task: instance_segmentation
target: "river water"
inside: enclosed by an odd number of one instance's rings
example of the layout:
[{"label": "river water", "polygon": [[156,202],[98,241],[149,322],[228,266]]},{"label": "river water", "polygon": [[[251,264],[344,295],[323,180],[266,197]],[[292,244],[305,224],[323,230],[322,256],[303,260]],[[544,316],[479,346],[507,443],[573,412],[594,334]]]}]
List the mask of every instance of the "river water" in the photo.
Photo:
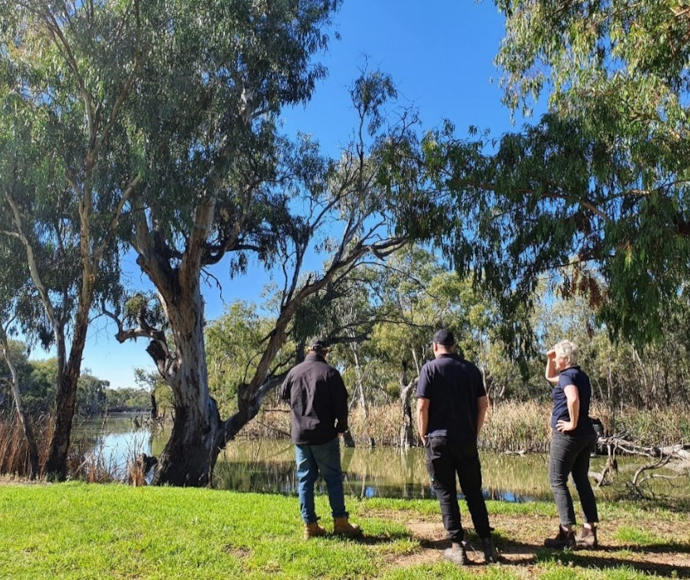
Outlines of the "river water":
[{"label": "river water", "polygon": [[[398,448],[385,447],[372,449],[360,447],[350,449],[340,446],[346,492],[359,497],[433,498],[425,465],[423,448],[414,448],[402,453]],[[219,456],[214,476],[214,487],[241,491],[295,494],[297,489],[293,445],[287,440],[260,440],[238,439],[231,442]],[[128,462],[141,453],[159,455],[170,433],[166,431],[151,432],[137,426],[132,416],[96,421],[87,421],[76,426],[74,439],[98,457],[101,463],[118,479],[124,479]],[[510,455],[492,452],[481,452],[484,492],[487,498],[513,502],[522,502],[540,499],[552,500],[547,474],[548,457],[542,454]],[[614,485],[596,489],[595,493],[604,500],[629,496],[629,482],[637,468],[645,463],[640,458],[618,457],[619,474]],[[654,487],[645,487],[652,493],[690,499],[690,473],[686,470],[683,477],[674,479],[655,479],[651,481]],[[593,457],[590,470],[598,472],[603,469],[606,457]],[[319,480],[320,491],[326,492],[323,482]],[[676,472],[665,472],[675,476]]]}]

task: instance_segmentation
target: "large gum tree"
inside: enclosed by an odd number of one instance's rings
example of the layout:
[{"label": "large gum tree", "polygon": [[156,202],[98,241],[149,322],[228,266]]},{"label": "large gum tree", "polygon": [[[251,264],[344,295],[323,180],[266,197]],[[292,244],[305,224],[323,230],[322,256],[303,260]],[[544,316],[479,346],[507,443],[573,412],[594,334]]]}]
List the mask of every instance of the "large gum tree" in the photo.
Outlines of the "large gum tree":
[{"label": "large gum tree", "polygon": [[122,234],[136,254],[136,261],[154,285],[167,331],[146,326],[141,316],[137,327],[118,332],[119,339],[142,335],[151,339],[147,350],[172,392],[175,414],[171,437],[159,457],[156,482],[180,485],[206,485],[210,479],[225,427],[209,393],[204,340],[204,309],[201,288],[202,270],[221,261],[228,252],[234,256],[229,267],[237,274],[243,270],[247,253],[253,252],[268,262],[286,228],[292,227],[288,208],[289,192],[274,185],[283,178],[277,168],[285,146],[276,132],[276,117],[283,106],[307,101],[324,70],[311,61],[315,52],[325,47],[327,37],[321,32],[337,2],[318,0],[299,0],[284,2],[160,1],[142,3],[142,17],[146,24],[146,53],[126,115],[132,156],[141,160],[142,181],[127,215],[128,230]]},{"label": "large gum tree", "polygon": [[41,305],[25,321],[25,333],[56,349],[57,365],[57,390],[54,425],[44,472],[59,479],[65,476],[81,361],[94,304],[114,299],[118,291],[117,229],[121,212],[140,179],[123,153],[122,108],[132,90],[141,60],[139,2],[52,2],[41,0],[12,2],[0,1],[0,178],[0,233],[19,247],[19,253],[3,254],[5,272],[21,264],[30,291]]},{"label": "large gum tree", "polygon": [[[324,293],[367,260],[382,260],[409,240],[405,232],[396,230],[396,215],[412,205],[409,197],[390,195],[390,185],[382,185],[379,168],[386,163],[384,151],[394,143],[415,143],[411,124],[405,118],[391,127],[383,127],[382,106],[396,93],[389,78],[376,72],[358,79],[351,92],[358,125],[352,142],[337,159],[326,159],[306,136],[291,144],[276,135],[275,116],[285,99],[292,101],[306,98],[317,70],[310,69],[304,47],[317,46],[323,41],[293,36],[295,12],[281,12],[260,18],[250,10],[240,27],[258,26],[256,33],[270,35],[262,41],[272,46],[280,32],[286,35],[268,62],[265,45],[254,56],[255,38],[239,52],[234,40],[221,63],[212,62],[196,77],[190,72],[190,93],[185,99],[178,76],[171,76],[181,108],[192,96],[209,103],[222,99],[198,120],[190,120],[192,140],[178,146],[175,142],[183,133],[171,130],[168,117],[177,113],[150,103],[165,119],[157,121],[153,111],[138,118],[152,135],[141,140],[152,145],[150,175],[140,197],[142,206],[133,205],[131,243],[138,255],[137,261],[157,288],[157,307],[144,298],[131,302],[117,336],[121,340],[139,337],[151,339],[147,349],[173,393],[175,416],[171,437],[159,458],[155,482],[182,485],[205,485],[210,481],[218,452],[255,416],[265,395],[278,384],[295,352],[285,348],[291,338],[298,343],[304,340],[303,309],[312,296]],[[255,256],[268,267],[275,267],[282,284],[275,295],[275,316],[250,370],[237,386],[237,411],[223,420],[208,386],[201,279],[205,268],[219,262],[225,255],[234,274],[239,276],[248,257]],[[211,64],[220,68],[218,86],[207,86]],[[194,38],[204,47],[210,32],[202,27]],[[294,92],[283,93],[292,78],[302,80]],[[293,61],[298,44],[304,61]],[[195,45],[189,49],[194,56],[205,53]],[[171,45],[160,56],[170,58]],[[296,29],[319,33],[304,26]],[[213,112],[212,122],[205,117]]]}]

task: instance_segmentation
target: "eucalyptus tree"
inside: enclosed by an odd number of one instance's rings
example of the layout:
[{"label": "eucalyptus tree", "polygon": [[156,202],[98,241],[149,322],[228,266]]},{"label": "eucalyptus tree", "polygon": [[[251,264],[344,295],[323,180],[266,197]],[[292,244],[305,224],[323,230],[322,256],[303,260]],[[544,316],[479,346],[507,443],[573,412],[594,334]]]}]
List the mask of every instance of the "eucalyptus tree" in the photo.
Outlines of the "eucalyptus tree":
[{"label": "eucalyptus tree", "polygon": [[[471,128],[469,137],[459,139],[451,122],[427,134],[421,148],[421,157],[415,161],[402,152],[399,162],[424,164],[435,187],[434,203],[409,225],[422,230],[443,221],[447,230],[436,240],[461,275],[471,275],[482,288],[495,294],[505,314],[532,303],[540,277],[545,271],[560,277],[563,291],[586,296],[610,331],[643,343],[660,337],[677,295],[686,294],[690,260],[690,145],[689,90],[690,12],[683,1],[620,2],[523,0],[495,0],[506,16],[506,34],[496,61],[504,72],[505,102],[514,110],[529,111],[538,97],[548,95],[548,111],[531,125],[495,138]],[[503,335],[512,357],[520,357],[534,337],[526,321],[506,315]]]},{"label": "eucalyptus tree", "polygon": [[[326,13],[305,11],[305,25],[295,30],[291,14],[284,5],[269,13],[270,28],[264,30],[261,22],[249,21],[276,51],[269,70],[284,71],[274,79],[267,70],[236,70],[237,85],[223,77],[221,85],[228,94],[215,87],[212,94],[226,94],[216,121],[223,131],[199,148],[199,156],[180,152],[194,151],[197,146],[166,146],[165,153],[172,152],[169,169],[152,176],[164,188],[184,187],[174,205],[155,203],[163,194],[151,187],[148,210],[136,213],[134,245],[139,263],[157,287],[168,331],[140,324],[120,331],[121,339],[143,335],[153,339],[148,350],[174,393],[175,419],[172,435],[160,458],[156,481],[200,486],[209,480],[219,451],[255,416],[265,395],[277,385],[293,358],[285,353],[287,341],[293,338],[297,354],[306,338],[299,333],[300,311],[309,299],[343,280],[367,258],[379,260],[408,242],[407,234],[394,231],[396,212],[405,211],[397,197],[385,195],[379,184],[379,142],[415,142],[410,125],[405,119],[384,132],[381,107],[395,92],[389,77],[376,73],[359,78],[351,92],[358,123],[352,143],[336,160],[320,156],[317,146],[305,137],[292,145],[276,137],[273,115],[282,103],[307,97],[306,87],[317,73],[305,70],[309,47],[321,38],[315,27]],[[231,267],[237,275],[251,251],[269,266],[276,263],[279,279],[272,322],[244,381],[237,386],[237,411],[223,421],[208,388],[200,281],[202,268],[219,261],[225,254],[231,254]],[[267,58],[265,48],[255,47],[252,40],[243,50],[243,58]],[[285,94],[285,82],[294,78],[303,83]],[[168,178],[189,162],[185,178]],[[210,31],[201,29],[197,41],[206,42]],[[238,66],[236,57],[225,61],[226,66]],[[277,32],[286,36],[274,46]],[[320,261],[324,265],[311,268],[306,264]],[[160,138],[152,133],[147,142]],[[204,54],[193,47],[193,55]]]},{"label": "eucalyptus tree", "polygon": [[[270,311],[260,314],[259,309],[256,305],[243,302],[235,302],[228,307],[223,315],[206,326],[205,331],[206,357],[208,368],[209,390],[218,404],[220,413],[226,416],[237,411],[237,389],[242,384],[248,382],[249,378],[256,370],[256,366],[263,350],[264,339],[272,329],[274,319]],[[294,350],[288,345],[286,349],[292,361]]]},{"label": "eucalyptus tree", "polygon": [[674,0],[585,2],[555,1],[497,0],[496,5],[506,14],[506,34],[496,61],[504,72],[505,101],[513,109],[529,110],[540,96],[548,95],[548,112],[533,125],[493,141],[489,138],[457,140],[440,130],[428,138],[429,161],[437,163],[439,186],[457,206],[454,240],[446,247],[462,272],[472,268],[505,298],[529,299],[541,272],[574,265],[574,278],[562,270],[563,289],[586,294],[610,329],[641,342],[660,337],[667,307],[679,293],[686,293],[690,252],[690,120],[688,116],[690,45],[690,13],[685,2]]},{"label": "eucalyptus tree", "polygon": [[[161,481],[202,483],[200,473],[166,468],[170,463],[202,455],[203,473],[217,451],[201,452],[197,444],[202,433],[216,435],[207,419],[216,411],[208,396],[203,351],[203,310],[199,285],[200,269],[221,260],[226,251],[237,251],[236,271],[243,268],[244,252],[253,251],[267,261],[289,218],[287,193],[269,189],[279,179],[275,167],[284,147],[275,130],[275,118],[282,105],[306,101],[323,69],[310,61],[312,53],[326,45],[321,28],[338,2],[309,0],[281,3],[154,1],[54,3],[38,2],[1,2],[3,103],[17,133],[6,164],[12,167],[4,193],[11,224],[4,230],[23,242],[33,283],[40,295],[58,353],[57,422],[47,469],[63,476],[80,363],[90,314],[96,298],[104,305],[116,298],[117,264],[116,231],[137,251],[138,262],[156,286],[176,350],[170,357],[157,334],[149,349],[175,393],[176,421],[171,442],[162,456]],[[73,339],[67,353],[66,328]],[[190,390],[199,390],[199,399],[189,398]]]},{"label": "eucalyptus tree", "polygon": [[[557,148],[543,157],[549,167],[569,167],[570,175],[557,172],[555,181],[541,176],[541,198],[550,197],[558,208],[554,213],[561,222],[569,217],[576,223],[570,236],[580,261],[595,260],[607,283],[600,312],[607,322],[629,336],[660,337],[667,312],[665,305],[680,292],[686,292],[690,250],[690,9],[682,0],[652,0],[648,2],[525,2],[518,0],[498,1],[497,5],[506,13],[506,35],[497,60],[504,71],[505,97],[510,107],[530,106],[531,99],[548,92],[550,109],[559,117],[562,128],[572,130],[572,137],[559,136]],[[593,277],[583,285],[596,292]],[[568,164],[555,158],[560,155],[575,160]]]},{"label": "eucalyptus tree", "polygon": [[28,328],[46,344],[55,344],[58,367],[55,425],[45,470],[50,474],[64,478],[81,361],[94,300],[106,299],[118,290],[116,232],[121,211],[140,179],[121,154],[122,130],[120,114],[139,70],[141,52],[138,2],[61,3],[42,0],[30,1],[0,1],[0,104],[2,108],[1,193],[3,234],[19,241],[23,253],[7,259],[23,261],[43,310]]}]

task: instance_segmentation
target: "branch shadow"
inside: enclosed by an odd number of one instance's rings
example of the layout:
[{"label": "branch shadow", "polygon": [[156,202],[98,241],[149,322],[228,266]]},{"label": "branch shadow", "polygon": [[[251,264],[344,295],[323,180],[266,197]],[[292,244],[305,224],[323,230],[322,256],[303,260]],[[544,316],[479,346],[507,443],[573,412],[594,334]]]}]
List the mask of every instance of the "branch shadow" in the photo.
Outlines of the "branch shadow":
[{"label": "branch shadow", "polygon": [[634,551],[640,551],[656,553],[681,553],[690,554],[690,544],[671,542],[667,543],[650,544],[641,546],[629,546],[625,548]]},{"label": "branch shadow", "polygon": [[[690,578],[690,566],[682,566],[658,562],[647,562],[621,557],[612,557],[599,554],[603,551],[608,552],[619,551],[626,548],[620,548],[616,550],[612,548],[602,549],[585,553],[571,552],[561,552],[542,548],[537,551],[534,562],[550,562],[558,560],[563,563],[571,563],[582,568],[609,569],[616,569],[627,566],[638,571],[666,577],[671,576],[685,578]],[[671,550],[667,550],[663,553],[675,553]]]},{"label": "branch shadow", "polygon": [[[539,544],[511,541],[499,536],[496,543],[499,554],[499,562],[504,565],[520,567],[532,565],[542,562],[560,562],[566,564],[570,563],[583,568],[600,569],[617,569],[628,567],[646,573],[683,578],[690,578],[690,566],[658,562],[648,562],[627,558],[622,555],[616,556],[608,555],[626,550],[640,553],[671,554],[690,554],[690,545],[683,543],[663,543],[641,546],[600,546],[595,550],[560,551],[546,548]],[[425,539],[419,543],[425,548],[441,549],[449,545],[447,540],[430,541]],[[467,547],[471,559],[473,552],[481,554],[470,538]]]}]

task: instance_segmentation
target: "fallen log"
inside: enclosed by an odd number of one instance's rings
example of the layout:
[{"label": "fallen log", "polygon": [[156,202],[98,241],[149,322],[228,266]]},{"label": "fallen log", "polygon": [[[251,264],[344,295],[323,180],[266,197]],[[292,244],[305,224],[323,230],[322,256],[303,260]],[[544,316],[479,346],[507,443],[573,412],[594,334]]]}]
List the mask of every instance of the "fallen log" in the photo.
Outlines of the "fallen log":
[{"label": "fallen log", "polygon": [[[620,435],[605,437],[599,437],[597,444],[607,449],[608,457],[605,467],[601,473],[592,472],[588,474],[597,481],[598,486],[609,485],[613,480],[614,474],[618,472],[616,456],[620,454],[648,457],[655,460],[638,468],[628,484],[634,493],[641,497],[647,497],[647,493],[643,490],[642,485],[649,480],[657,478],[670,479],[675,479],[676,476],[663,475],[647,473],[643,478],[642,475],[653,470],[665,467],[681,472],[690,469],[690,445],[682,444],[677,444],[665,446],[645,446],[637,444]],[[677,477],[682,477],[681,473]]]}]

